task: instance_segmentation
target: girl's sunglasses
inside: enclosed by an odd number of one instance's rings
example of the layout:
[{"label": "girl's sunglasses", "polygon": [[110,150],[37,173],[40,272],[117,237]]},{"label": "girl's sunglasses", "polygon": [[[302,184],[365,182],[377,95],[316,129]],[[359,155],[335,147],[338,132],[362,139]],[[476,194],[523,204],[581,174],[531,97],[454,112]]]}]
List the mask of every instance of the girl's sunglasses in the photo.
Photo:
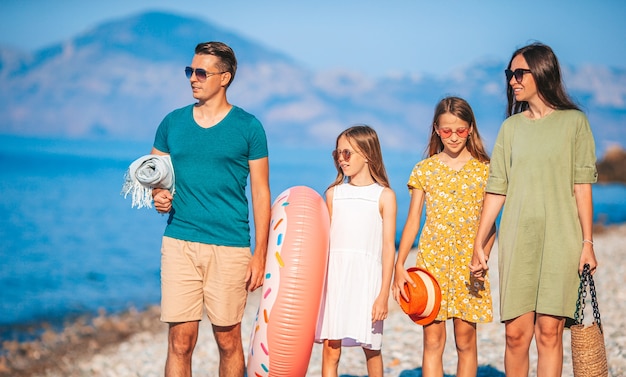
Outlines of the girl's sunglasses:
[{"label": "girl's sunglasses", "polygon": [[521,83],[523,79],[524,74],[527,73],[531,73],[531,71],[532,70],[519,68],[513,71],[509,69],[506,69],[505,72],[507,82],[510,82],[511,78],[515,77],[516,81],[519,83]]},{"label": "girl's sunglasses", "polygon": [[332,155],[335,161],[339,161],[339,156],[342,156],[344,161],[348,162],[350,159],[352,154],[355,153],[347,149],[338,149],[332,151]]},{"label": "girl's sunglasses", "polygon": [[446,139],[451,137],[454,132],[459,138],[467,138],[469,135],[469,128],[467,128],[463,127],[456,130],[457,131],[453,131],[450,129],[438,129],[440,137],[443,139]]},{"label": "girl's sunglasses", "polygon": [[185,73],[187,78],[190,80],[195,71],[195,73],[196,77],[199,82],[204,82],[207,78],[212,76],[215,75],[225,73],[225,71],[221,72],[208,72],[204,69],[200,68],[194,68],[187,66],[185,69]]}]

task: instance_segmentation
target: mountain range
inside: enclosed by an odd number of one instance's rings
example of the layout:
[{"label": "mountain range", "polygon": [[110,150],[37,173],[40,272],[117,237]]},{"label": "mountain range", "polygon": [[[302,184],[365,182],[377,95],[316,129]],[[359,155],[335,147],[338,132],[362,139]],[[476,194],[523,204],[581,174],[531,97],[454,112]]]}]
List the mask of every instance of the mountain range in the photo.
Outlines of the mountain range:
[{"label": "mountain range", "polygon": [[[200,19],[182,15],[154,11],[134,15],[100,24],[77,36],[34,52],[0,46],[0,134],[45,137],[145,141],[149,147],[158,124],[169,111],[193,102],[188,80],[184,77],[184,67],[190,63],[197,42],[217,40],[227,43],[235,50],[239,63],[235,80],[228,91],[229,101],[256,115],[265,126],[270,146],[309,147],[332,148],[337,134],[352,124],[363,123],[373,126],[379,133],[383,147],[423,153],[435,105],[445,95],[459,95],[473,106],[481,133],[488,147],[492,147],[499,127],[505,116],[505,81],[503,72],[507,61],[482,60],[469,62],[461,69],[442,77],[410,73],[374,78],[346,70],[313,71],[293,57]],[[626,147],[626,69],[617,67],[563,65],[564,80],[570,93],[588,115],[595,136],[599,156],[612,145]]]}]

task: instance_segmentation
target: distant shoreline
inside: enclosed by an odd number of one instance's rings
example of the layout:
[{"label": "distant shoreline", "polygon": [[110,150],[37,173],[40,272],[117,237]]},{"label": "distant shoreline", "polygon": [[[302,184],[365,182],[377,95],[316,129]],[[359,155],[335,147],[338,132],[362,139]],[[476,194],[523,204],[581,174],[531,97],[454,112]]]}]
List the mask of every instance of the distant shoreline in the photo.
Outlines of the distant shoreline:
[{"label": "distant shoreline", "polygon": [[602,159],[598,161],[597,165],[598,175],[598,183],[619,183],[626,184],[626,150],[617,145],[608,148]]},{"label": "distant shoreline", "polygon": [[23,376],[31,376],[52,369],[59,369],[58,360],[61,356],[69,356],[73,359],[81,358],[88,354],[97,353],[110,346],[121,343],[134,334],[142,332],[148,332],[153,333],[165,329],[167,325],[160,321],[160,306],[152,305],[141,311],[131,308],[122,312],[108,314],[102,309],[98,315],[87,314],[65,320],[63,326],[51,326],[43,322],[39,327],[40,336],[26,341],[8,340],[3,341],[0,351],[0,377],[15,376],[16,372]]}]

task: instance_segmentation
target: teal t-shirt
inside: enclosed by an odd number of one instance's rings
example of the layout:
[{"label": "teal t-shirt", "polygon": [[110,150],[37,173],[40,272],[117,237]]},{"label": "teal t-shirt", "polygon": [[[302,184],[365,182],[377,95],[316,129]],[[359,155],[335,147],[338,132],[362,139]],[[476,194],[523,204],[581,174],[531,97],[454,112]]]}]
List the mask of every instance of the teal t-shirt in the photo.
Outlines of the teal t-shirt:
[{"label": "teal t-shirt", "polygon": [[249,171],[249,161],[267,157],[268,153],[266,135],[261,123],[252,115],[235,105],[223,120],[210,128],[204,128],[198,125],[193,118],[193,104],[173,111],[165,117],[159,126],[155,136],[154,147],[160,151],[170,154],[174,170],[176,188],[165,236],[183,240],[223,246],[250,247],[250,235],[248,201],[245,193]]}]

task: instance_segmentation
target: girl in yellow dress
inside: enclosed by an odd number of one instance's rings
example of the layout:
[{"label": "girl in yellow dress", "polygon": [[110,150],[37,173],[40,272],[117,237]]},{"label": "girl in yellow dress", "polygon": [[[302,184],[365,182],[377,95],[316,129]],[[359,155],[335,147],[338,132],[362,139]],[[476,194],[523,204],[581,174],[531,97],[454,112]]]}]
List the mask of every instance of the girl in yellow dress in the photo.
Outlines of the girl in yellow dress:
[{"label": "girl in yellow dress", "polygon": [[[440,310],[434,322],[423,326],[423,353],[422,372],[424,377],[443,375],[443,354],[446,341],[446,319],[453,319],[455,341],[458,356],[457,377],[476,376],[478,365],[476,323],[490,322],[492,318],[492,302],[488,276],[484,280],[471,275],[469,268],[473,252],[473,246],[483,202],[484,192],[489,170],[489,158],[484,148],[471,107],[465,100],[457,97],[447,97],[440,101],[435,110],[430,140],[427,150],[428,157],[415,165],[408,182],[411,199],[407,218],[398,251],[393,288],[394,297],[398,303],[401,294],[406,301],[404,283],[414,284],[404,267],[406,259],[419,231],[423,207],[426,203],[426,214],[424,226],[418,244],[416,265],[425,268],[435,276],[440,286],[442,297]],[[495,239],[495,226],[484,247],[490,249]]]}]

